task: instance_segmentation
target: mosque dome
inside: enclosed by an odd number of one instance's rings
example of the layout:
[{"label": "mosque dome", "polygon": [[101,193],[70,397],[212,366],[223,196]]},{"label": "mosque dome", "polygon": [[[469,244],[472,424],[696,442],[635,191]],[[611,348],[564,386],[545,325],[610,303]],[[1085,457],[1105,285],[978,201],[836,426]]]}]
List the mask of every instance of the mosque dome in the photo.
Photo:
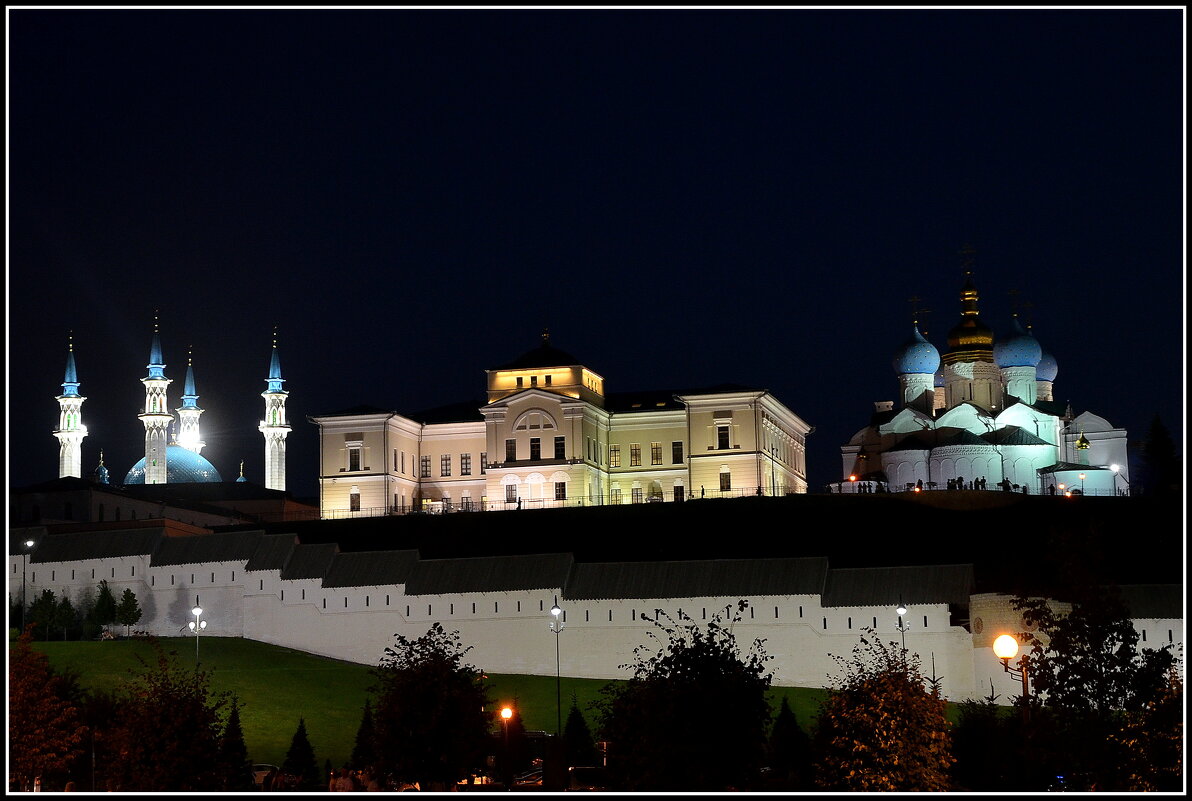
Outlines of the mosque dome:
[{"label": "mosque dome", "polygon": [[1036,339],[1028,332],[1024,330],[1016,315],[1012,320],[1010,335],[994,344],[994,360],[999,368],[1037,366],[1042,358],[1042,348]]},{"label": "mosque dome", "polygon": [[[214,483],[223,481],[213,465],[200,455],[178,445],[172,444],[167,446],[167,483]],[[125,478],[124,484],[145,484],[145,459],[141,458],[129,471]]]},{"label": "mosque dome", "polygon": [[1058,365],[1054,357],[1049,352],[1042,352],[1040,360],[1036,366],[1036,379],[1043,381],[1054,381],[1058,373]]},{"label": "mosque dome", "polygon": [[915,324],[911,338],[904,343],[895,354],[893,361],[893,368],[897,374],[934,374],[939,368],[941,359],[938,350],[923,336]]}]

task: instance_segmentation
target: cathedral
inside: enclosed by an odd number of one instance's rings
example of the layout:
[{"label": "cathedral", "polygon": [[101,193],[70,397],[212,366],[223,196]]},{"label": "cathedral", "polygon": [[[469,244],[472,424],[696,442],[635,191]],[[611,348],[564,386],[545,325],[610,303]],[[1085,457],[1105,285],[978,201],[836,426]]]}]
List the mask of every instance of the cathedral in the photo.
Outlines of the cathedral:
[{"label": "cathedral", "polygon": [[[223,480],[217,469],[200,454],[205,444],[200,433],[200,417],[204,410],[199,407],[193,368],[189,356],[181,406],[175,409],[177,420],[168,408],[168,388],[173,380],[166,377],[159,332],[155,321],[146,376],[140,379],[146,391],[143,411],[138,415],[145,428],[145,455],[129,469],[123,480],[123,485],[217,483]],[[265,403],[265,418],[258,427],[265,440],[265,485],[267,489],[285,490],[285,440],[290,430],[285,413],[287,394],[283,389],[279,355],[274,338],[266,390],[262,393]],[[59,424],[52,434],[60,441],[59,478],[71,477],[82,478],[81,445],[88,429],[82,422],[81,407],[86,398],[80,394],[72,340],[68,352],[62,394],[56,397],[60,408]],[[109,470],[104,464],[101,450],[100,463],[90,478],[98,483],[109,484]],[[239,481],[245,480],[242,472]]]},{"label": "cathedral", "polygon": [[979,295],[969,271],[960,294],[961,320],[949,331],[944,355],[922,334],[915,319],[909,337],[896,351],[892,362],[900,390],[899,409],[893,401],[877,402],[869,424],[856,433],[842,449],[842,481],[828,485],[832,492],[913,491],[960,489],[981,489],[1038,494],[1129,495],[1126,431],[1087,411],[1075,415],[1070,404],[1055,402],[1053,385],[1059,371],[1056,361],[1014,314],[1004,335],[998,337],[979,317]]}]

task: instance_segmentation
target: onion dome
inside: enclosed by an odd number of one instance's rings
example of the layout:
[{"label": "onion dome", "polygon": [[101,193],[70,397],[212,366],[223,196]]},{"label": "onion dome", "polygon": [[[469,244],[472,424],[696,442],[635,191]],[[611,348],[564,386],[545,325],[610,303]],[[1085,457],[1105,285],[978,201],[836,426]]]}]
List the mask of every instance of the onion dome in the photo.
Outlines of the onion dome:
[{"label": "onion dome", "polygon": [[896,352],[893,361],[893,368],[897,374],[934,374],[940,367],[940,355],[938,351],[920,332],[916,323],[912,330],[912,336]]},{"label": "onion dome", "polygon": [[961,292],[962,320],[948,332],[949,351],[944,357],[945,363],[980,361],[992,361],[993,331],[979,320],[977,305],[979,296],[969,273]]},{"label": "onion dome", "polygon": [[1042,349],[1039,343],[1028,331],[1024,330],[1016,315],[1012,319],[1010,335],[996,343],[993,350],[994,360],[999,368],[1037,366],[1042,357]]},{"label": "onion dome", "polygon": [[[223,481],[213,465],[199,454],[175,444],[169,444],[166,449],[167,467],[167,483],[214,483]],[[145,458],[141,458],[128,472],[123,484],[145,484]]]},{"label": "onion dome", "polygon": [[102,449],[100,452],[99,463],[93,474],[94,482],[104,484],[109,484],[109,472],[104,463]]},{"label": "onion dome", "polygon": [[1043,381],[1054,381],[1058,373],[1058,365],[1054,357],[1049,352],[1042,352],[1040,360],[1036,366],[1036,379]]},{"label": "onion dome", "polygon": [[1086,450],[1090,448],[1090,444],[1089,440],[1085,437],[1082,430],[1079,437],[1075,443],[1075,448],[1079,450]]},{"label": "onion dome", "polygon": [[240,476],[236,479],[236,483],[246,483],[247,481],[245,477],[243,471],[243,467],[244,463],[241,459],[240,466]]}]

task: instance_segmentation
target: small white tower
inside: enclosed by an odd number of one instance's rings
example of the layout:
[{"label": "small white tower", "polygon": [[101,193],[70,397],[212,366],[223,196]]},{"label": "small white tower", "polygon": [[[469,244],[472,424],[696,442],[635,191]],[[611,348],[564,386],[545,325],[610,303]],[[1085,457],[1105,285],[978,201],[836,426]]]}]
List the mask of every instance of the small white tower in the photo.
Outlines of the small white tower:
[{"label": "small white tower", "polygon": [[79,384],[73,352],[73,336],[69,340],[67,361],[64,380],[62,384],[63,392],[56,398],[60,407],[60,417],[58,427],[53,433],[60,443],[59,477],[81,477],[81,441],[87,434],[87,428],[81,422],[81,404],[87,399],[78,393]]},{"label": "small white tower", "polygon": [[139,416],[145,427],[145,484],[167,484],[167,450],[169,426],[173,419],[167,408],[167,389],[172,380],[165,378],[157,319],[155,314],[154,329],[148,375],[141,380],[145,387],[146,395],[144,411]]},{"label": "small white tower", "polygon": [[269,373],[267,380],[267,390],[261,394],[265,401],[265,419],[260,422],[259,429],[265,437],[265,485],[267,489],[286,490],[285,449],[285,440],[291,429],[286,420],[285,405],[288,393],[282,389],[282,380],[275,331]]},{"label": "small white tower", "polygon": [[199,455],[205,444],[201,438],[199,426],[199,419],[203,411],[197,404],[191,354],[188,350],[188,361],[182,406],[176,409],[179,419],[179,429],[177,439],[177,444]]}]

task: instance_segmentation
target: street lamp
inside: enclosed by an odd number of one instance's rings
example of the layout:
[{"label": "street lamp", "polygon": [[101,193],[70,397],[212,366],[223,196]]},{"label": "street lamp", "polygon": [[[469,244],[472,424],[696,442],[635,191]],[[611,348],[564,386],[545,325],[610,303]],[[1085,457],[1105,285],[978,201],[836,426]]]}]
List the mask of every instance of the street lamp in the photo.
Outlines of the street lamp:
[{"label": "street lamp", "polygon": [[904,605],[900,595],[900,600],[896,612],[899,617],[899,622],[897,628],[901,635],[902,645],[903,650],[905,651],[905,632],[909,627],[904,622],[903,617],[907,612],[907,607]]},{"label": "street lamp", "polygon": [[24,629],[25,613],[27,603],[26,596],[26,567],[27,557],[29,552],[35,544],[34,540],[30,539],[23,542],[22,557],[22,582],[21,603],[20,628],[23,634]]},{"label": "street lamp", "polygon": [[561,671],[559,637],[564,627],[562,620],[562,611],[557,602],[557,596],[555,596],[554,603],[550,611],[554,619],[549,625],[550,629],[555,636],[556,650],[556,699],[557,719],[556,736],[561,735]]},{"label": "street lamp", "polygon": [[195,621],[188,623],[189,627],[195,634],[195,658],[196,670],[198,669],[199,661],[199,633],[207,627],[207,620],[199,620],[204,610],[197,605],[192,608],[191,612],[195,617]]},{"label": "street lamp", "polygon": [[1081,495],[1084,496],[1085,494],[1085,482],[1086,474],[1082,472],[1078,475],[1081,481]]},{"label": "street lamp", "polygon": [[500,714],[504,728],[504,742],[503,775],[505,787],[507,791],[511,790],[512,774],[509,750],[509,734],[508,729],[509,721],[513,714],[513,709],[507,706],[501,709]]},{"label": "street lamp", "polygon": [[1022,682],[1023,712],[1024,722],[1029,722],[1029,683],[1027,666],[1025,654],[1019,661],[1017,669],[1009,667],[1009,661],[1017,655],[1019,647],[1017,640],[1012,635],[1004,634],[995,639],[993,645],[994,653],[1002,662],[1005,672],[1016,678],[1020,678]]}]

